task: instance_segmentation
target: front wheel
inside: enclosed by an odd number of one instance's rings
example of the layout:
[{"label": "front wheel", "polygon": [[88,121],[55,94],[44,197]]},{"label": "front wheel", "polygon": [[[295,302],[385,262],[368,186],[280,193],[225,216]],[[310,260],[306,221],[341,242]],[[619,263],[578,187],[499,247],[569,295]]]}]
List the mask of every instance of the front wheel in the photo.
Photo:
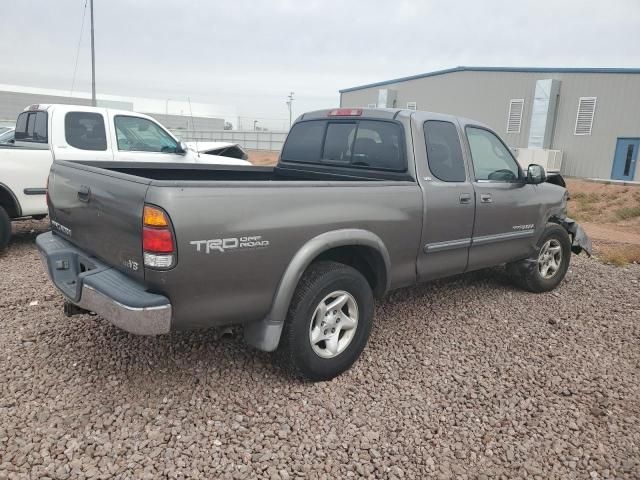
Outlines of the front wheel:
[{"label": "front wheel", "polygon": [[9,242],[11,235],[11,221],[5,209],[0,206],[0,251],[6,248]]},{"label": "front wheel", "polygon": [[569,267],[571,252],[571,240],[567,232],[562,226],[552,223],[548,223],[543,234],[537,244],[536,253],[531,258],[508,264],[507,269],[516,284],[527,290],[536,293],[546,292],[552,290],[558,286],[564,278]]},{"label": "front wheel", "polygon": [[329,380],[350,368],[360,355],[366,344],[372,327],[374,304],[372,291],[368,282],[360,272],[349,266],[336,262],[322,261],[311,265],[302,277],[294,295],[285,323],[279,350],[282,361],[299,376],[308,380],[317,381]]}]

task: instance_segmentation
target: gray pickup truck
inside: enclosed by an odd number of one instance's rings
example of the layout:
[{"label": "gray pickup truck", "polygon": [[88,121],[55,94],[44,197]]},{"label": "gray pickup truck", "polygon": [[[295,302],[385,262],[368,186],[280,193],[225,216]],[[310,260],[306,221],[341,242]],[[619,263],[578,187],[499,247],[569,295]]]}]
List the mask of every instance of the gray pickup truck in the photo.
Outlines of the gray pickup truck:
[{"label": "gray pickup truck", "polygon": [[531,165],[525,173],[497,135],[479,122],[440,114],[402,110],[337,109],[306,113],[297,119],[288,136],[276,167],[262,167],[55,161],[48,181],[48,201],[52,230],[36,239],[50,278],[67,299],[65,310],[68,315],[93,311],[123,329],[136,334],[161,335],[172,330],[243,324],[246,343],[265,351],[275,351],[300,376],[313,380],[329,379],[348,369],[363,351],[372,326],[375,300],[393,289],[504,263],[518,285],[535,293],[554,289],[565,277],[572,250],[589,249],[588,240],[576,224],[566,217],[567,192],[560,177],[549,183],[541,166]]}]

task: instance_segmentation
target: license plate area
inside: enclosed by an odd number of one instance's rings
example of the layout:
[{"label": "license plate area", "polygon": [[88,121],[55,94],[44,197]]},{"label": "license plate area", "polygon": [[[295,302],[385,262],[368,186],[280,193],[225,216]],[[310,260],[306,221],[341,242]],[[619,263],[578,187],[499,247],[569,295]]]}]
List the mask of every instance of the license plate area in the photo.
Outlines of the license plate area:
[{"label": "license plate area", "polygon": [[80,300],[82,288],[82,280],[86,275],[94,273],[100,269],[96,263],[90,259],[72,251],[61,251],[50,254],[49,259],[49,266],[53,282],[67,297],[76,302]]}]

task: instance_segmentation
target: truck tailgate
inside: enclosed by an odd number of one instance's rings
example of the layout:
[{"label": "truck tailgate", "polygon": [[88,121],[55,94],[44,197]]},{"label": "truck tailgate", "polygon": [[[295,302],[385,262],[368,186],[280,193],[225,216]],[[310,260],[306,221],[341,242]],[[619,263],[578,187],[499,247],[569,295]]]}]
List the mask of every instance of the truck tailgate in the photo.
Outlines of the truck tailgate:
[{"label": "truck tailgate", "polygon": [[103,262],[135,278],[144,279],[142,244],[142,218],[145,195],[150,181],[124,174],[68,162],[55,162],[52,167],[48,185],[50,218],[53,231],[69,241],[83,251],[98,258]]}]

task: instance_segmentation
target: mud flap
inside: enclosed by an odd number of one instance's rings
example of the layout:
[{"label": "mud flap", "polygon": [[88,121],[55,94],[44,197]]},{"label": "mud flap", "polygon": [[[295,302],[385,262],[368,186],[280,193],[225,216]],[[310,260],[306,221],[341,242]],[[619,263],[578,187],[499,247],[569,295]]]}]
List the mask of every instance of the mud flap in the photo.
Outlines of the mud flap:
[{"label": "mud flap", "polygon": [[592,256],[592,242],[582,227],[574,220],[568,217],[561,218],[557,218],[559,224],[563,226],[572,237],[572,246],[571,248],[572,252],[578,254],[584,251],[588,256]]}]

